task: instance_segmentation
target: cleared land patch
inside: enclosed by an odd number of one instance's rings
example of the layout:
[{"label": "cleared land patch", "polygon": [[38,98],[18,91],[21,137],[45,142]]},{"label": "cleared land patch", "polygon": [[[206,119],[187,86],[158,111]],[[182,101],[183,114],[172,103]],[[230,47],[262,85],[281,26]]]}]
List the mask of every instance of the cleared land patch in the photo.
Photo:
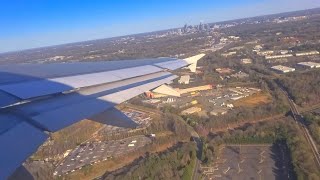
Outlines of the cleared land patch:
[{"label": "cleared land patch", "polygon": [[234,101],[234,105],[238,107],[241,106],[254,107],[263,104],[271,103],[272,99],[270,95],[271,94],[263,93],[257,93],[259,94],[254,94],[254,95],[243,98],[236,101]]}]

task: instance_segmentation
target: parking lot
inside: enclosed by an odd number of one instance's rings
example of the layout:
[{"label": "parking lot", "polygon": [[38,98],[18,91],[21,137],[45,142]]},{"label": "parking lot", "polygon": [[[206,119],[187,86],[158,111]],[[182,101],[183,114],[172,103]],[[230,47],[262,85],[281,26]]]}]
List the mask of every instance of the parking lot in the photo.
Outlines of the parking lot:
[{"label": "parking lot", "polygon": [[256,93],[260,92],[260,89],[252,88],[245,88],[240,87],[236,88],[231,88],[225,89],[218,91],[214,96],[213,94],[212,99],[209,99],[207,100],[215,106],[226,107],[228,103],[229,104],[232,104],[233,101],[250,96]]},{"label": "parking lot", "polygon": [[151,139],[145,136],[136,136],[134,137],[130,137],[125,139],[113,141],[99,142],[89,142],[81,145],[77,147],[65,158],[63,162],[59,164],[54,173],[54,175],[60,176],[64,174],[67,174],[76,170],[80,169],[84,166],[89,164],[93,164],[110,159],[115,157],[122,156],[140,148],[147,144],[151,143]]},{"label": "parking lot", "polygon": [[206,167],[202,167],[202,173],[205,179],[219,179],[223,180],[227,179],[248,180],[258,180],[263,179],[267,180],[278,179],[294,179],[293,171],[290,166],[290,162],[288,156],[285,152],[284,146],[277,144],[275,145],[232,145],[221,148],[221,154],[213,164],[212,166]]},{"label": "parking lot", "polygon": [[[144,128],[149,126],[152,120],[152,118],[149,113],[144,112],[129,108],[127,108],[123,110],[120,110],[127,116],[131,119],[138,124],[138,129],[140,128]],[[105,125],[104,129],[103,129],[99,132],[104,135],[111,135],[117,133],[127,132],[127,131],[131,130],[131,129],[120,127],[109,125]]]}]

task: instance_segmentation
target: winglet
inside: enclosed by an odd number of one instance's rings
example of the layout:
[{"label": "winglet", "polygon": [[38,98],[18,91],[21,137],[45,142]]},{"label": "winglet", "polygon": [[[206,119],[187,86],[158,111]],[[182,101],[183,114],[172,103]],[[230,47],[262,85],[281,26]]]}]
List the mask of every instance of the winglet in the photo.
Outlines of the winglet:
[{"label": "winglet", "polygon": [[196,72],[196,69],[198,60],[200,60],[203,56],[204,58],[205,54],[200,54],[184,59],[188,64],[191,64],[187,67],[189,68],[191,72]]}]

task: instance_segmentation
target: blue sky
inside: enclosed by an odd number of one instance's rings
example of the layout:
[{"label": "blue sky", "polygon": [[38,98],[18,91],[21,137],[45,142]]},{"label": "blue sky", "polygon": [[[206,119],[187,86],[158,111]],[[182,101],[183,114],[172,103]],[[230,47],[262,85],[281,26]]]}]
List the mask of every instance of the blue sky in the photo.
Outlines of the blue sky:
[{"label": "blue sky", "polygon": [[96,39],[152,31],[184,26],[185,23],[192,24],[197,24],[201,21],[206,23],[253,16],[319,7],[320,5],[320,0],[0,0],[0,52],[12,51],[44,46]]}]

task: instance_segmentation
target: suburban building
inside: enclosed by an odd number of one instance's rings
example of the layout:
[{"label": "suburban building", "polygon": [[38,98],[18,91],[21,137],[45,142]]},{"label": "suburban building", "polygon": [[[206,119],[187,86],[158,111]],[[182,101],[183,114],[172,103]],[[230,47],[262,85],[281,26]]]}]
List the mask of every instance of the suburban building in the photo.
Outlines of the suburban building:
[{"label": "suburban building", "polygon": [[240,50],[244,48],[244,46],[238,46],[236,47],[230,48],[229,50],[231,51]]},{"label": "suburban building", "polygon": [[213,88],[212,85],[203,85],[205,86],[200,86],[184,89],[180,89],[176,90],[181,94],[184,94],[193,92],[200,91],[211,90]]},{"label": "suburban building", "polygon": [[279,51],[281,55],[284,55],[289,53],[289,51],[287,50],[281,50]]},{"label": "suburban building", "polygon": [[265,51],[260,51],[256,53],[261,56],[271,55],[275,52],[272,50],[269,50]]},{"label": "suburban building", "polygon": [[244,64],[251,64],[252,63],[252,59],[248,58],[244,58],[246,59],[241,59],[241,63]]},{"label": "suburban building", "polygon": [[181,112],[182,115],[187,115],[196,113],[201,111],[202,109],[198,107],[192,107],[190,108],[189,108]]},{"label": "suburban building", "polygon": [[280,65],[275,66],[271,67],[272,69],[278,72],[282,73],[286,73],[295,71],[295,68],[288,67]]},{"label": "suburban building", "polygon": [[228,36],[229,39],[238,40],[241,38],[237,36]]},{"label": "suburban building", "polygon": [[145,92],[145,95],[150,98],[158,98],[170,96],[179,97],[183,94],[200,91],[210,90],[213,88],[212,85],[197,86],[195,87],[187,88],[185,89],[173,88],[167,85],[162,85],[157,88],[153,90],[151,91],[153,92]]},{"label": "suburban building", "polygon": [[309,51],[307,52],[299,52],[295,54],[297,57],[302,56],[308,56],[315,55],[319,55],[319,51]]},{"label": "suburban building", "polygon": [[210,115],[217,116],[226,114],[228,111],[227,109],[223,108],[219,108],[212,110],[210,113]]},{"label": "suburban building", "polygon": [[231,73],[234,71],[232,69],[228,68],[216,68],[218,69],[214,69],[220,74],[226,74]]},{"label": "suburban building", "polygon": [[254,50],[259,51],[264,48],[260,45],[256,45],[254,48]]},{"label": "suburban building", "polygon": [[304,67],[313,68],[320,68],[320,63],[310,62],[301,62],[297,64]]},{"label": "suburban building", "polygon": [[282,55],[277,55],[269,56],[265,56],[265,59],[275,59],[286,58],[294,56],[291,54],[284,54]]},{"label": "suburban building", "polygon": [[190,75],[183,75],[185,76],[181,76],[178,82],[180,83],[178,84],[189,84],[190,80]]},{"label": "suburban building", "polygon": [[238,78],[245,78],[249,77],[249,75],[241,71],[240,71],[236,73],[231,75],[231,77]]},{"label": "suburban building", "polygon": [[235,51],[233,51],[231,52],[224,53],[220,54],[224,57],[227,57],[232,56],[237,54],[237,52]]}]

